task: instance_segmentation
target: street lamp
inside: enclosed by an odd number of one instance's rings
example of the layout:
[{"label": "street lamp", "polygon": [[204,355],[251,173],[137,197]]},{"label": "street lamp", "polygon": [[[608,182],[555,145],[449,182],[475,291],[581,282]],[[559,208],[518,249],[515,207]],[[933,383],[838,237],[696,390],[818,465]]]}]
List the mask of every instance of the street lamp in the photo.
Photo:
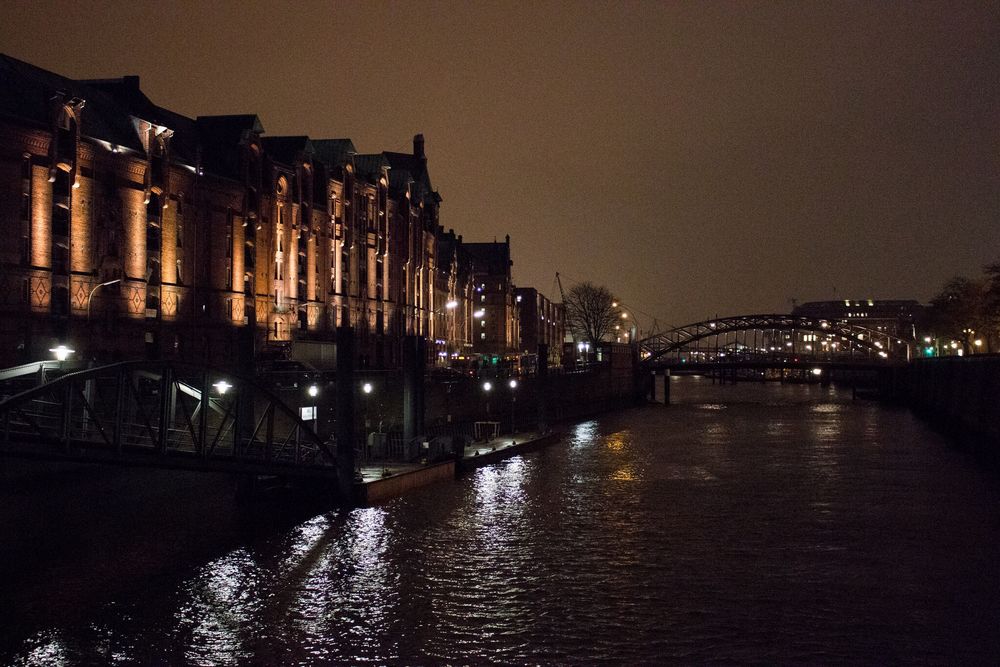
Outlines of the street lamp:
[{"label": "street lamp", "polygon": [[233,385],[222,379],[213,384],[213,386],[217,391],[220,395],[224,395]]},{"label": "street lamp", "polygon": [[308,387],[307,392],[310,397],[314,398],[318,395],[319,391],[317,385],[313,384]]},{"label": "street lamp", "polygon": [[60,344],[55,348],[51,348],[49,351],[53,353],[57,360],[61,362],[67,360],[70,354],[74,353],[75,350],[68,348],[65,344]]},{"label": "street lamp", "polygon": [[516,431],[515,406],[516,404],[516,390],[518,383],[516,379],[511,379],[509,382],[509,386],[511,390],[511,416],[512,430],[511,429],[512,436]]},{"label": "street lamp", "polygon": [[87,306],[87,320],[90,321],[91,307],[91,302],[94,295],[96,291],[103,287],[111,285],[121,281],[120,277],[97,285],[91,290],[88,297]]}]

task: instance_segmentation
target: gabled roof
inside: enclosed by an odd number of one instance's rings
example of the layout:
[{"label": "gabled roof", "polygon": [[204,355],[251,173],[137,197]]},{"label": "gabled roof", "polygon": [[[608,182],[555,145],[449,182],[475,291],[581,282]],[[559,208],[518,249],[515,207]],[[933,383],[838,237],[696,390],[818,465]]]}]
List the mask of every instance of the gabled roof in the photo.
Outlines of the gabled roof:
[{"label": "gabled roof", "polygon": [[338,167],[346,164],[350,157],[356,155],[357,151],[351,139],[345,138],[331,139],[312,140],[315,157],[323,162],[329,167]]},{"label": "gabled roof", "polygon": [[354,156],[354,163],[356,171],[359,175],[380,177],[383,169],[390,167],[389,162],[385,159],[384,154],[379,153],[377,154],[360,154]]},{"label": "gabled roof", "polygon": [[174,132],[170,142],[170,148],[173,158],[191,165],[196,164],[198,159],[198,147],[201,142],[200,132],[196,121],[154,104],[141,90],[139,76],[126,76],[118,79],[87,80],[82,82],[90,87],[101,91],[113,99],[133,117],[158,125],[166,127]]},{"label": "gabled roof", "polygon": [[239,115],[225,115],[197,116],[196,121],[202,132],[202,137],[207,143],[226,144],[236,144],[253,134],[261,134],[265,131],[258,117],[253,114],[243,114]]},{"label": "gabled roof", "polygon": [[0,114],[46,128],[51,126],[52,98],[62,92],[67,99],[76,97],[86,101],[82,116],[80,128],[81,135],[136,150],[143,150],[127,112],[113,98],[97,88],[56,74],[29,64],[6,55],[0,54]]},{"label": "gabled roof", "polygon": [[[383,154],[388,161],[393,172],[397,174],[395,184],[390,183],[398,194],[404,192],[407,185],[413,182],[415,194],[421,197],[433,196],[433,190],[426,164],[426,159],[411,154],[392,152],[384,152]],[[439,195],[434,201],[440,201]]]},{"label": "gabled roof", "polygon": [[297,136],[286,136],[264,137],[262,141],[265,152],[276,161],[289,166],[293,166],[301,159],[311,157],[314,153],[314,147],[308,136],[299,135]]},{"label": "gabled roof", "polygon": [[208,172],[232,178],[239,178],[240,153],[239,148],[240,144],[265,131],[258,117],[252,114],[235,115],[199,116],[196,120],[201,142],[205,149],[202,154],[202,163]]}]

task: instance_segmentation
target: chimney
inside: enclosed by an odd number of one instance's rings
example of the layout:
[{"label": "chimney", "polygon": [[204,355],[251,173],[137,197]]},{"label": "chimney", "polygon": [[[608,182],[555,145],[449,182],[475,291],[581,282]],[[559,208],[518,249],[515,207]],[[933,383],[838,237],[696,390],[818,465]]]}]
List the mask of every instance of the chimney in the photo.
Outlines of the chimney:
[{"label": "chimney", "polygon": [[415,157],[422,159],[426,158],[424,151],[424,136],[421,134],[416,134],[413,139],[413,153]]}]

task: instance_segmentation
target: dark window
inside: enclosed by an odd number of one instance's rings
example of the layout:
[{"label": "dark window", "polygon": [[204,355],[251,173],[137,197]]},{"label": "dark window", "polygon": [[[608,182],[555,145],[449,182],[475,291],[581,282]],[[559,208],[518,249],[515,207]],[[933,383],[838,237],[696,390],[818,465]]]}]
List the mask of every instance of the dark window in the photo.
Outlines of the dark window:
[{"label": "dark window", "polygon": [[53,315],[62,316],[68,315],[69,307],[69,299],[67,286],[57,285],[52,287],[51,302],[51,311]]},{"label": "dark window", "polygon": [[31,262],[32,188],[32,165],[30,155],[26,155],[22,162],[22,187],[21,210],[20,218],[21,222],[20,262],[27,267]]}]

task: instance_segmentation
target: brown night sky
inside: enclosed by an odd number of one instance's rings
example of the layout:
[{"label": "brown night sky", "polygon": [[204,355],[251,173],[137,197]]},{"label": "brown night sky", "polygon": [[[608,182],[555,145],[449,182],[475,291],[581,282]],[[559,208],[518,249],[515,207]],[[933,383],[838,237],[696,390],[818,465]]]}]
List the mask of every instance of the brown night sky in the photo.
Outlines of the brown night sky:
[{"label": "brown night sky", "polygon": [[553,274],[605,283],[631,305],[676,325],[713,315],[788,310],[790,298],[928,298],[952,274],[976,274],[983,263],[1000,260],[1000,5],[993,3],[490,3],[398,4],[296,3],[288,7],[246,3],[60,2],[8,2],[1,11],[0,51],[62,74],[85,79],[140,74],[144,91],[157,103],[187,115],[258,113],[269,135],[306,134],[316,138],[351,137],[361,151],[408,150],[413,133],[425,133],[433,181],[443,196],[442,223],[474,241],[512,236],[516,281],[557,297]]}]

